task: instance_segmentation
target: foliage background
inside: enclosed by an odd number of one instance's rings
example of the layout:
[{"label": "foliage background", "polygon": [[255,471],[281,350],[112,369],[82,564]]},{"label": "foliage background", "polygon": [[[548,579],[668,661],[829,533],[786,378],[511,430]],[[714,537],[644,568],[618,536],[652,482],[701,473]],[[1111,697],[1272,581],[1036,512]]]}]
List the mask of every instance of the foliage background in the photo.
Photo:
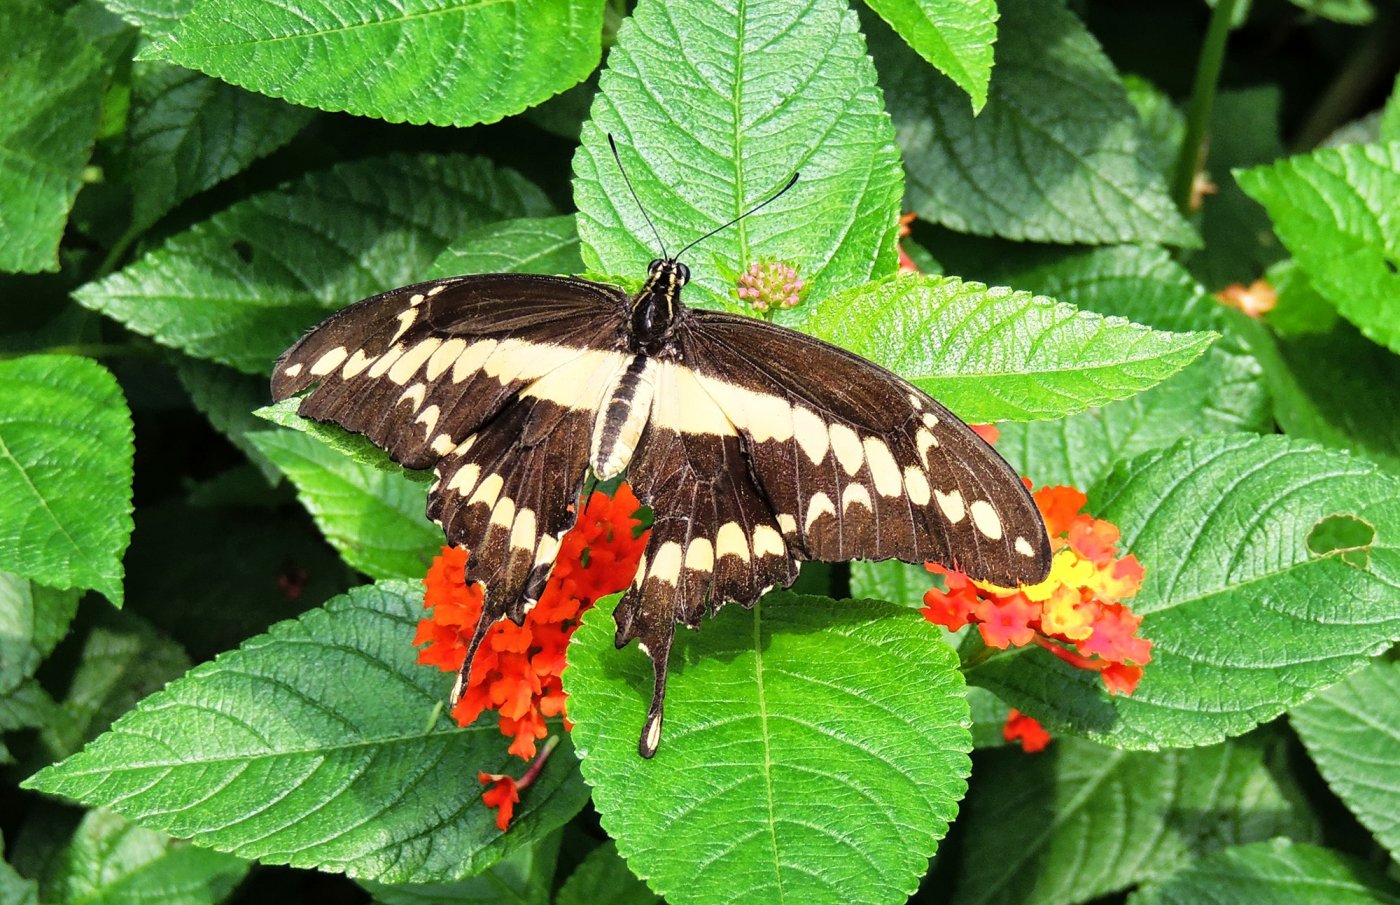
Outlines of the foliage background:
[{"label": "foliage background", "polygon": [[[1400,99],[1400,10],[1392,0],[1219,0],[1215,9],[1171,0],[873,0],[853,11],[840,1],[523,0],[483,6],[440,0],[275,6],[246,0],[7,0],[0,16],[0,733],[0,902],[522,902],[771,900],[775,889],[820,901],[1088,902],[1305,901],[1324,884],[1333,900],[1398,902],[1400,678],[1390,646],[1400,634]],[[443,677],[415,665],[410,641],[423,569],[440,538],[421,515],[425,487],[343,437],[263,407],[270,362],[301,330],[354,299],[436,275],[480,271],[594,272],[634,281],[655,250],[609,156],[603,134],[615,132],[648,210],[673,245],[705,232],[802,169],[804,180],[774,207],[693,251],[690,303],[729,306],[735,275],[760,257],[793,261],[808,280],[806,303],[778,319],[876,359],[927,388],[967,420],[1000,422],[1002,454],[1038,483],[1076,484],[1149,570],[1137,608],[1156,657],[1137,695],[1108,699],[1092,679],[1031,648],[985,658],[955,638],[962,659],[913,613],[930,577],[897,564],[807,569],[797,591],[722,615],[682,644],[667,745],[651,765],[634,757],[645,665],[636,651],[612,652],[606,605],[584,622],[567,672],[576,746],[559,750],[503,835],[480,803],[475,771],[511,769],[494,725],[458,728],[439,714]],[[999,746],[1008,706],[1040,718],[1058,739],[1040,756]],[[1261,318],[1225,309],[1211,293],[1266,276],[1278,300]],[[897,214],[918,213],[904,250],[929,277],[895,277]]]}]

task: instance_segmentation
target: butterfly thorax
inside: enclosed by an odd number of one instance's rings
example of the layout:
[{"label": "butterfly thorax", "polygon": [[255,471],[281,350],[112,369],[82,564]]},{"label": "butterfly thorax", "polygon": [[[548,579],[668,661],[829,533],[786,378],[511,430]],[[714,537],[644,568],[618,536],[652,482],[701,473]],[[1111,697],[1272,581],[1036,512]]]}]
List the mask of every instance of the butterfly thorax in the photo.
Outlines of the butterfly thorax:
[{"label": "butterfly thorax", "polygon": [[682,308],[680,294],[690,277],[689,268],[674,259],[665,258],[652,261],[648,268],[648,277],[643,287],[632,300],[629,324],[629,348],[635,353],[653,355],[661,351],[670,339]]}]

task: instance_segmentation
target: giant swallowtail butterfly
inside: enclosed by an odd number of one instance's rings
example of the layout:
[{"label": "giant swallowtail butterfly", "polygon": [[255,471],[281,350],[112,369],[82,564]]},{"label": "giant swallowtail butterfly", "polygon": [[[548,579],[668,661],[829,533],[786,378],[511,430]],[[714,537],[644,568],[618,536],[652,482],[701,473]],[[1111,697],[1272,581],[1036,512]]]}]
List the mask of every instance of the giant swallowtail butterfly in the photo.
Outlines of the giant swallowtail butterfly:
[{"label": "giant swallowtail butterfly", "polygon": [[659,745],[669,655],[676,623],[692,627],[731,600],[749,607],[770,588],[791,585],[803,560],[895,559],[946,563],[1001,586],[1038,582],[1047,576],[1052,552],[1039,513],[1017,474],[989,445],[932,398],[895,374],[828,343],[756,318],[689,308],[680,300],[689,269],[673,257],[652,261],[642,290],[630,297],[618,287],[577,278],[522,274],[464,275],[395,289],[343,309],[313,329],[277,361],[271,391],[278,401],[315,387],[300,403],[299,414],[364,434],[405,467],[436,471],[426,510],[452,543],[471,550],[471,574],[485,586],[485,605],[452,696],[460,694],[479,642],[502,616],[520,623],[544,588],[562,537],[574,523],[580,489],[589,471],[604,481],[623,474],[655,515],[651,535],[634,580],[615,611],[618,648],[635,638],[654,665],[654,693],[638,747],[649,758]]}]

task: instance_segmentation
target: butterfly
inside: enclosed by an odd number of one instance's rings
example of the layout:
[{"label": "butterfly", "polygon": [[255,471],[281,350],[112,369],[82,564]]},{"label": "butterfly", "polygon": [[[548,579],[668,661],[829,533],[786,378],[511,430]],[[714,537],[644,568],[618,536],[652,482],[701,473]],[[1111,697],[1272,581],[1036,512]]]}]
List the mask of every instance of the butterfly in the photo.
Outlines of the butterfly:
[{"label": "butterfly", "polygon": [[677,623],[693,628],[731,600],[750,608],[768,590],[793,584],[802,561],[898,560],[943,563],[1000,586],[1035,583],[1047,577],[1052,553],[1041,516],[1019,476],[985,441],[923,391],[891,372],[822,340],[753,317],[686,307],[681,298],[691,272],[675,255],[652,260],[639,293],[581,278],[510,273],[460,276],[398,288],[342,309],[314,328],[277,360],[270,389],[277,401],[305,392],[298,413],[363,434],[406,468],[435,470],[426,512],[453,545],[471,550],[469,573],[484,586],[484,605],[452,694],[453,703],[463,690],[476,651],[491,625],[506,616],[520,624],[545,587],[562,539],[575,522],[581,490],[589,473],[603,482],[623,475],[655,520],[634,580],[615,609],[617,647],[635,639],[654,665],[653,695],[638,746],[648,759],[659,747],[670,650]]}]

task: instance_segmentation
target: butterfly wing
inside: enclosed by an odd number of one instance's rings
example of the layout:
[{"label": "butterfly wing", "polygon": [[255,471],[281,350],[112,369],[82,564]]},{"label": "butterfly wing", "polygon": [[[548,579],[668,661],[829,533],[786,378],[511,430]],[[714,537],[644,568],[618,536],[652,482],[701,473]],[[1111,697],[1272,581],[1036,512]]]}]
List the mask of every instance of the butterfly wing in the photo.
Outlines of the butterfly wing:
[{"label": "butterfly wing", "polygon": [[658,743],[671,638],[677,621],[692,625],[730,600],[751,606],[770,586],[792,584],[800,560],[900,559],[911,562],[938,561],[999,584],[1035,583],[1047,576],[1052,552],[1040,514],[1018,475],[978,435],[922,391],[892,373],[832,345],[763,321],[714,312],[693,311],[676,327],[676,360],[658,365],[651,418],[628,473],[635,492],[657,512],[644,562],[617,610],[619,646],[636,637],[644,645],[656,668],[656,686],[639,750],[650,757]]},{"label": "butterfly wing", "polygon": [[521,622],[526,607],[543,589],[562,535],[573,525],[578,492],[586,470],[595,410],[631,356],[624,355],[627,299],[613,287],[576,279],[530,275],[500,274],[451,278],[397,289],[341,310],[306,335],[277,362],[272,383],[273,397],[279,400],[315,386],[299,405],[300,414],[362,433],[408,468],[434,468],[438,479],[428,496],[428,515],[443,528],[449,543],[472,551],[472,575],[485,585],[485,603],[463,674],[485,630],[504,615]]}]

